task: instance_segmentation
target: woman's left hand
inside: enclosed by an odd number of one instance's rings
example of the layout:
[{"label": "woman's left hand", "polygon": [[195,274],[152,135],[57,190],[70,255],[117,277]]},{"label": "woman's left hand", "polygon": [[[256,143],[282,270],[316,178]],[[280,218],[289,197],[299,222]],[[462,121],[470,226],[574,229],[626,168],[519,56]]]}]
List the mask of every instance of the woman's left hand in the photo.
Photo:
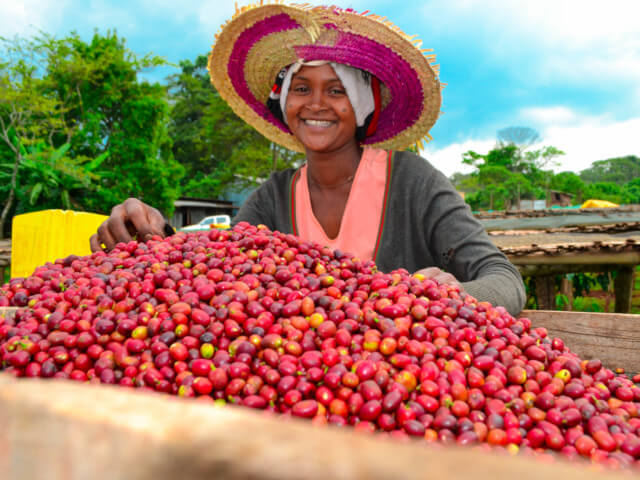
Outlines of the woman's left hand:
[{"label": "woman's left hand", "polygon": [[451,274],[444,271],[436,267],[428,267],[415,272],[414,276],[415,275],[419,274],[423,276],[427,279],[431,279],[436,281],[441,284],[445,284],[457,286],[461,286],[460,282]]}]

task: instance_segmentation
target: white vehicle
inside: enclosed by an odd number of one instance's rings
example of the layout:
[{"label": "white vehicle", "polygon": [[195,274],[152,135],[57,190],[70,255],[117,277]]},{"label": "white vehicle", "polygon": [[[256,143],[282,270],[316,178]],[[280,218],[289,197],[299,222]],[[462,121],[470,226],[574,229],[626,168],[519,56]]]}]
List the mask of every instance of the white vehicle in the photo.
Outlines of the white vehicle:
[{"label": "white vehicle", "polygon": [[208,230],[211,228],[217,228],[228,229],[230,226],[230,222],[231,220],[229,215],[215,215],[206,217],[196,224],[186,226],[179,229],[180,231],[189,232]]}]

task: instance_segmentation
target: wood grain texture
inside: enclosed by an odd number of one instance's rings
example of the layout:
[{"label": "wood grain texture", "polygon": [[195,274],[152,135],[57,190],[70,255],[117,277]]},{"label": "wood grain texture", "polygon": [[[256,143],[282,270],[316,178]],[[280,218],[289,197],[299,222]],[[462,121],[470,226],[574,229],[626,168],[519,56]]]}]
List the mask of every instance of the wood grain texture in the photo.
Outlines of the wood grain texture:
[{"label": "wood grain texture", "polygon": [[216,479],[310,480],[323,479],[404,479],[445,478],[449,480],[488,480],[514,478],[521,480],[613,480],[630,477],[582,464],[548,463],[529,458],[487,453],[450,446],[433,446],[416,442],[404,443],[357,433],[351,429],[313,427],[309,422],[271,418],[240,408],[218,408],[192,400],[105,386],[96,386],[50,380],[17,380],[0,374],[0,478],[64,480],[100,480],[137,479],[169,480]]},{"label": "wood grain texture", "polygon": [[599,358],[607,367],[612,368],[623,367],[627,373],[640,373],[640,315],[607,313],[574,312],[535,310],[524,310],[519,316],[531,318],[533,326],[542,326],[547,328],[551,336],[561,338],[569,348],[584,359]]},{"label": "wood grain texture", "polygon": [[627,267],[622,267],[618,270],[614,281],[615,303],[615,312],[620,313],[629,313],[631,310],[632,298],[634,283],[634,275],[635,267],[625,266]]}]

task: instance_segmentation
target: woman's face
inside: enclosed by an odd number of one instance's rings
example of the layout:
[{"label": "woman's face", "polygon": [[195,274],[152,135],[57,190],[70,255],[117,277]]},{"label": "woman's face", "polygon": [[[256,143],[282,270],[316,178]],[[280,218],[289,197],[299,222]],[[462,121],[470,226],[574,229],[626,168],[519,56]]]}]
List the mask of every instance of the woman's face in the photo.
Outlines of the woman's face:
[{"label": "woman's face", "polygon": [[330,64],[319,66],[303,66],[292,78],[286,102],[286,119],[292,134],[309,150],[319,152],[328,152],[337,150],[352,142],[357,145],[355,138],[356,126],[355,113],[344,88]]}]

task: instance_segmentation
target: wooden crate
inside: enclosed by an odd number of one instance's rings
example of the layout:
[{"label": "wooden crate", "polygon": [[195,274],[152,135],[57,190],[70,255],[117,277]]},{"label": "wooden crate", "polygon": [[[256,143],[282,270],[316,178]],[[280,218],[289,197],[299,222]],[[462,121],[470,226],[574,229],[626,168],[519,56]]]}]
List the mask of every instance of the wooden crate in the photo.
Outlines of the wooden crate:
[{"label": "wooden crate", "polygon": [[475,449],[388,440],[357,432],[350,428],[314,427],[310,422],[266,416],[247,409],[229,407],[219,408],[193,400],[108,386],[85,385],[67,381],[14,379],[0,373],[0,479],[86,480],[147,479],[151,480],[240,479],[268,480],[395,479],[445,478],[449,480],[487,480],[516,478],[520,480],[610,480],[630,478],[626,475],[610,472],[583,463],[570,465],[558,460],[553,464],[522,456],[512,457],[505,453],[484,453]]},{"label": "wooden crate", "polygon": [[[98,386],[66,381],[15,379],[0,373],[0,478],[92,479],[97,480],[127,479],[184,480],[211,478],[270,480],[309,479],[409,479],[432,478],[492,480],[499,478],[566,480],[603,480],[628,477],[585,463],[569,464],[557,460],[554,464],[530,458],[417,442],[399,442],[359,433],[350,428],[314,427],[308,422],[263,415],[247,409],[229,407],[219,408],[193,400],[108,386]],[[551,335],[562,337],[571,348],[585,357],[599,356],[609,367],[624,366],[629,371],[640,371],[638,363],[640,338],[633,328],[640,316],[626,315],[526,311],[521,315],[531,318],[534,325],[547,327]]]},{"label": "wooden crate", "polygon": [[627,314],[552,311],[544,310],[524,310],[520,316],[531,318],[533,326],[541,326],[547,328],[551,336],[561,338],[570,349],[585,359],[598,358],[608,367],[612,369],[622,367],[628,373],[640,373],[640,315]]}]

